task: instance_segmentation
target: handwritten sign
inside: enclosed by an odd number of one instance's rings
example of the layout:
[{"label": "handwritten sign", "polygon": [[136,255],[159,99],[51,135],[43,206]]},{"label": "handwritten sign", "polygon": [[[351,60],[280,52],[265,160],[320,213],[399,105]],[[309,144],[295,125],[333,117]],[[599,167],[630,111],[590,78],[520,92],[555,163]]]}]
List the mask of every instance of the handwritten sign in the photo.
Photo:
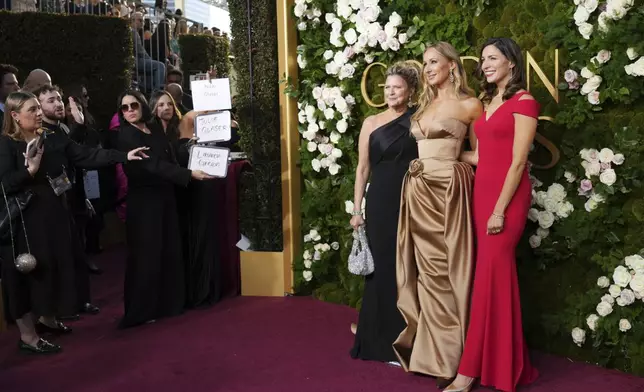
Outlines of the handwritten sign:
[{"label": "handwritten sign", "polygon": [[219,78],[221,79],[203,80],[196,80],[191,82],[191,87],[193,102],[193,109],[197,111],[227,110],[232,108],[230,88],[230,82],[228,78]]},{"label": "handwritten sign", "polygon": [[194,135],[199,138],[199,143],[218,142],[228,141],[231,140],[231,117],[230,112],[226,111],[198,115],[195,117],[194,128]]},{"label": "handwritten sign", "polygon": [[213,176],[222,178],[226,177],[229,161],[230,150],[226,148],[195,145],[191,147],[188,168],[191,170],[200,170]]}]

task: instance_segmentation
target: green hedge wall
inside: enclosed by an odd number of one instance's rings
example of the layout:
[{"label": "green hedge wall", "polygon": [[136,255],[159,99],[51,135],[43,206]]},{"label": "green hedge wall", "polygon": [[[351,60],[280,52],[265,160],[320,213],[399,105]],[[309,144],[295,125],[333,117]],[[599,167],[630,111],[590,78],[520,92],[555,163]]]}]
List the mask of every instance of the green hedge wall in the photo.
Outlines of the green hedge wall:
[{"label": "green hedge wall", "polygon": [[58,14],[38,13],[10,13],[2,11],[0,15],[0,63],[9,63],[19,68],[19,83],[23,83],[26,76],[32,69],[41,68],[50,74],[54,84],[63,85],[74,82],[81,82],[85,84],[91,97],[90,108],[92,113],[102,125],[107,123],[116,110],[116,100],[119,94],[131,84],[130,70],[133,65],[130,30],[128,23],[122,19],[84,15],[67,16]]},{"label": "green hedge wall", "polygon": [[[276,5],[274,0],[256,0],[252,2],[251,17],[249,21],[245,0],[232,0],[228,2],[231,21],[233,67],[236,73],[237,98],[236,103],[241,135],[241,145],[252,161],[253,169],[243,175],[241,183],[240,217],[242,233],[251,240],[254,250],[278,251],[283,249],[281,197],[280,126],[278,64],[276,59],[277,49]],[[250,42],[248,36],[249,22],[251,33]]]},{"label": "green hedge wall", "polygon": [[[209,70],[210,66],[214,65],[217,71],[218,77],[228,77],[231,64],[229,57],[229,42],[227,38],[203,34],[186,34],[179,37],[179,41],[182,64],[182,68],[187,75],[197,72],[205,72]],[[190,80],[187,76],[185,80]]]}]

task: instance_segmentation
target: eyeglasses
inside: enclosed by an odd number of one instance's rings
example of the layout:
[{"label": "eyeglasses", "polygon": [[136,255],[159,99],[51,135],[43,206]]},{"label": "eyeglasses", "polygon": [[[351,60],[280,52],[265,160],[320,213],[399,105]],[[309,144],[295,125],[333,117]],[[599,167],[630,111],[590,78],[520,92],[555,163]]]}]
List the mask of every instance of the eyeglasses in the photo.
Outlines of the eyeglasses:
[{"label": "eyeglasses", "polygon": [[139,110],[140,106],[141,105],[137,102],[134,102],[130,104],[122,104],[120,108],[122,112],[126,112],[130,110],[135,111]]}]

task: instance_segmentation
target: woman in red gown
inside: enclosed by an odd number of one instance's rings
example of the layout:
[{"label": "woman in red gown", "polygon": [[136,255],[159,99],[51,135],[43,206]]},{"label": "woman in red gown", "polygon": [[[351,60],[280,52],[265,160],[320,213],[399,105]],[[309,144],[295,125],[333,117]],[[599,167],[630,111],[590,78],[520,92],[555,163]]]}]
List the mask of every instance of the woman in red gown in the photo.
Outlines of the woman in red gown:
[{"label": "woman in red gown", "polygon": [[517,385],[530,383],[537,378],[538,372],[530,363],[522,327],[519,289],[515,261],[515,250],[523,232],[531,200],[531,187],[527,169],[528,155],[536,132],[539,105],[527,91],[524,63],[520,49],[514,41],[508,38],[492,38],[484,44],[477,72],[482,78],[482,100],[487,110],[475,123],[473,129],[476,137],[472,152],[464,152],[461,160],[477,166],[474,187],[474,220],[477,242],[476,267],[472,295],[469,326],[458,376],[444,392],[469,392],[478,377],[484,385],[508,392],[514,392]]}]

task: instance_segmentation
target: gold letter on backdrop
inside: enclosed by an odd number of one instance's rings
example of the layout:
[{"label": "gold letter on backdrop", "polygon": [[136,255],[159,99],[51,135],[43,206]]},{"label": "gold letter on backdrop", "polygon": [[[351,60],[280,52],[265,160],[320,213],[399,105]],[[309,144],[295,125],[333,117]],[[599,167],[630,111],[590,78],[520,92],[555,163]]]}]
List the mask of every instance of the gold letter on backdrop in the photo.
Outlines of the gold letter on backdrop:
[{"label": "gold letter on backdrop", "polygon": [[[376,66],[380,66],[386,69],[387,67],[385,63],[375,62],[366,67],[363,73],[361,83],[361,93],[363,98],[368,105],[372,107],[382,107],[386,105],[386,101],[379,104],[374,103],[370,98],[367,88],[367,81],[369,73],[372,69],[372,68]],[[379,84],[378,87],[384,87],[384,84]]]},{"label": "gold letter on backdrop", "polygon": [[534,70],[541,81],[548,90],[551,95],[558,104],[559,102],[559,91],[557,87],[559,83],[559,55],[558,49],[555,49],[555,80],[554,85],[551,83],[537,63],[529,52],[526,52],[526,67],[527,87],[529,92],[531,85],[531,69],[535,69]]}]

